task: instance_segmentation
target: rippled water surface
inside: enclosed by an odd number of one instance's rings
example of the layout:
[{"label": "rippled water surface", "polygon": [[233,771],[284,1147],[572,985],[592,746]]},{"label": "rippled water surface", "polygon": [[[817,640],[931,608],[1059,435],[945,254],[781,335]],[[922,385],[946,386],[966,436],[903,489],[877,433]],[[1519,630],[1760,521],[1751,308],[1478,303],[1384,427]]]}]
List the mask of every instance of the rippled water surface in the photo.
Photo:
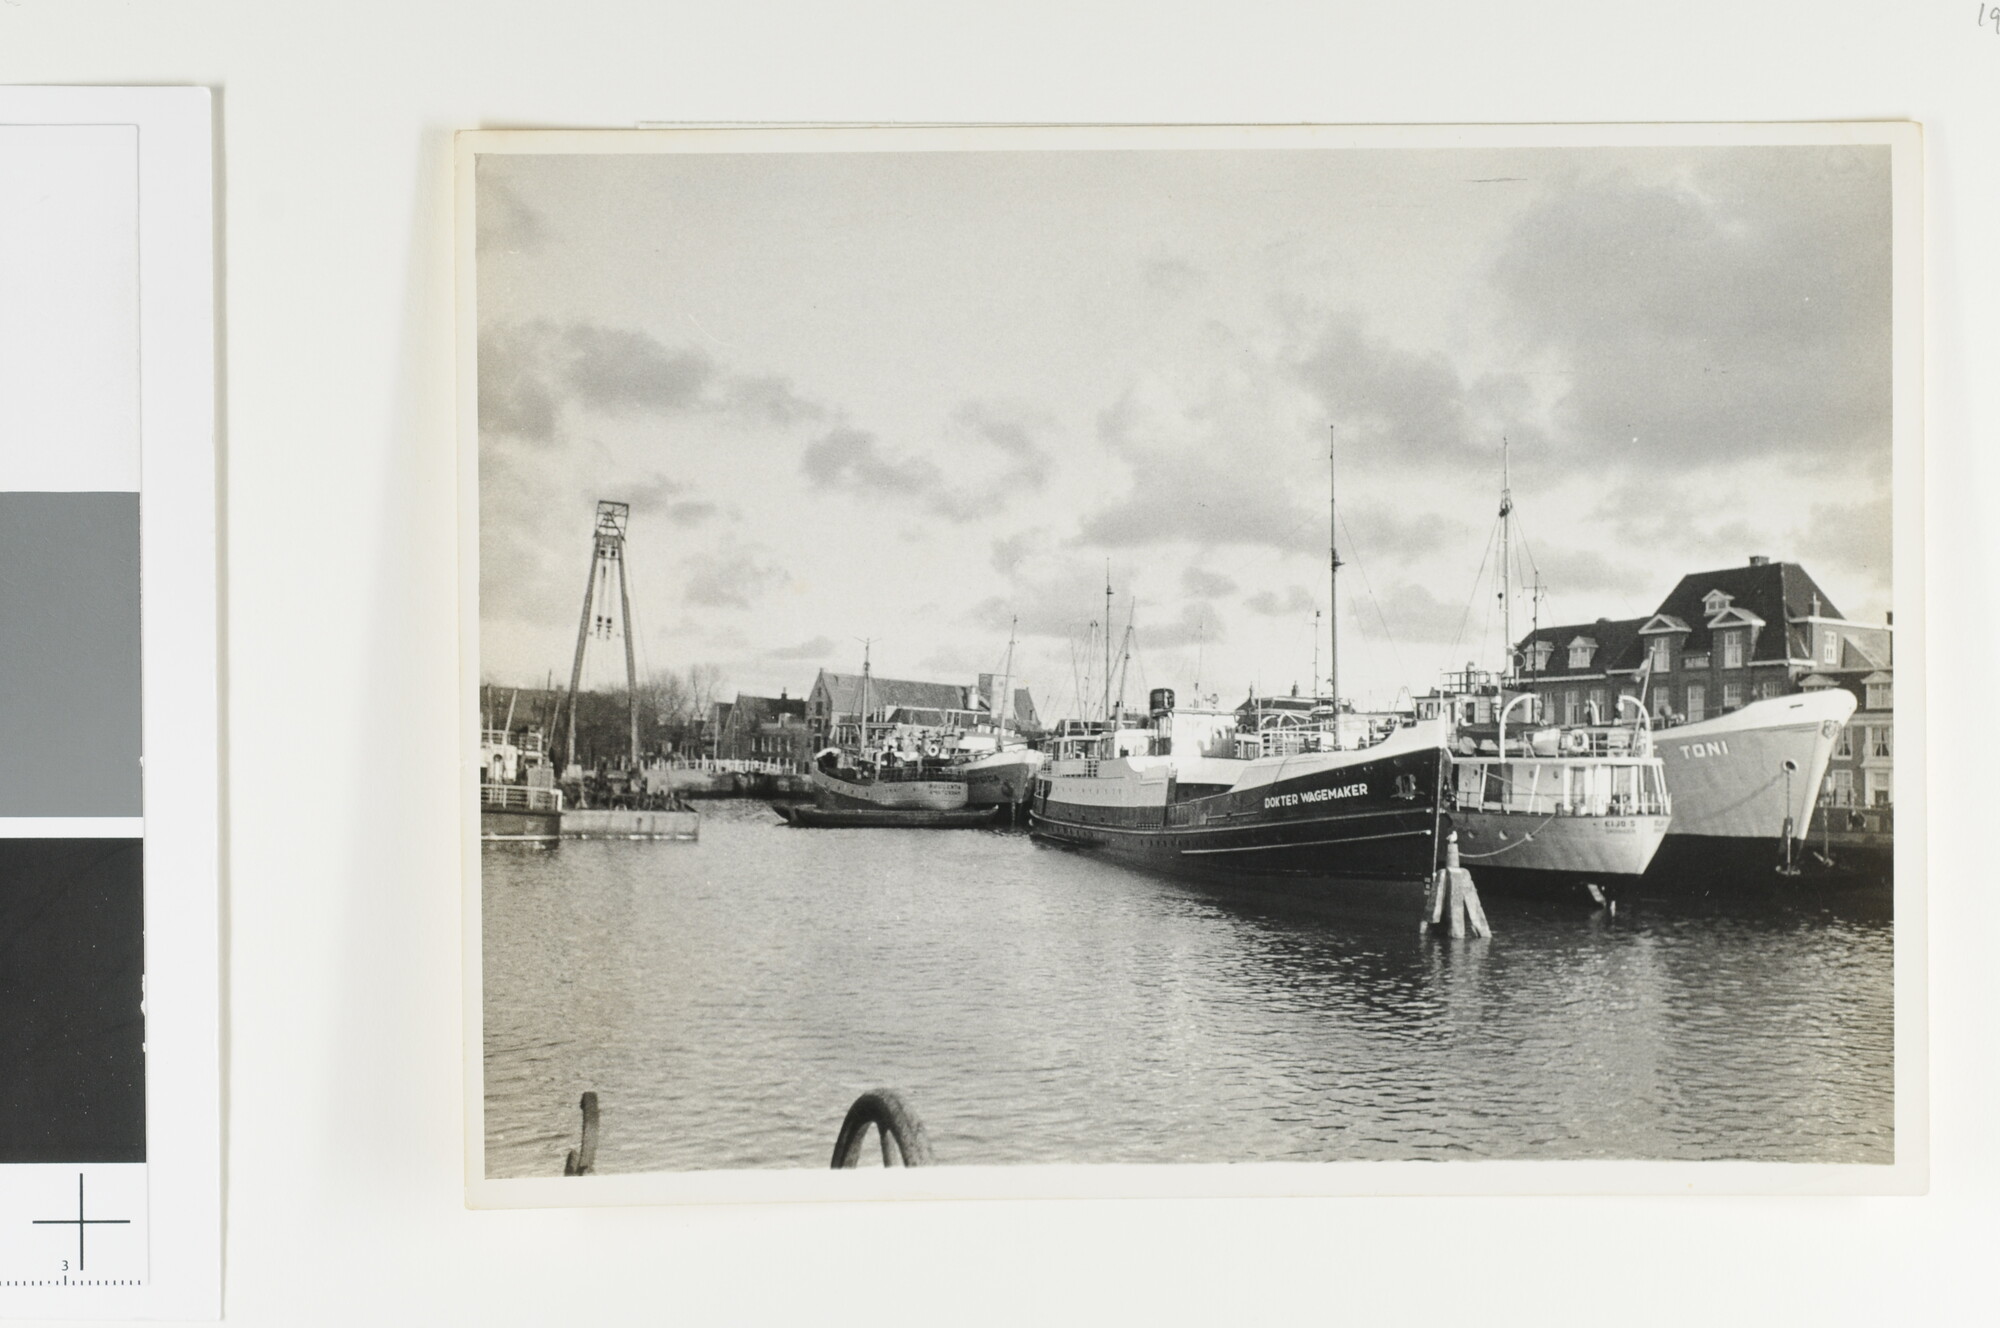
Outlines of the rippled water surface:
[{"label": "rippled water surface", "polygon": [[594,1088],[604,1107],[599,1172],[825,1166],[845,1107],[868,1087],[899,1087],[923,1118],[939,1163],[1525,1158],[1892,1161],[1891,925],[1864,909],[1803,904],[1712,914],[1654,904],[1595,913],[1586,905],[1485,901],[1497,934],[1488,942],[1427,942],[1417,936],[1415,897],[1320,906],[1154,876],[1002,833],[789,829],[758,803],[706,803],[700,843],[566,842],[556,849],[483,851],[487,1160],[493,1176],[556,1175],[577,1135],[579,1093]]}]

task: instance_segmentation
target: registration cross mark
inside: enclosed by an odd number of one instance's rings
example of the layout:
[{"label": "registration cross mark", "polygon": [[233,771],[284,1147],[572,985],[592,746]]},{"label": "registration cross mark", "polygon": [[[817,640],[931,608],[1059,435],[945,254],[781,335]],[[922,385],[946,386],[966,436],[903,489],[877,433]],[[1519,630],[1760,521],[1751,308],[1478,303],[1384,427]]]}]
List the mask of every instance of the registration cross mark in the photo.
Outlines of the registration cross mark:
[{"label": "registration cross mark", "polygon": [[78,1204],[76,1217],[60,1219],[33,1219],[33,1225],[75,1225],[78,1229],[78,1245],[77,1268],[80,1273],[85,1268],[85,1232],[88,1225],[129,1224],[130,1219],[89,1219],[85,1214],[84,1176],[79,1172],[78,1181]]}]

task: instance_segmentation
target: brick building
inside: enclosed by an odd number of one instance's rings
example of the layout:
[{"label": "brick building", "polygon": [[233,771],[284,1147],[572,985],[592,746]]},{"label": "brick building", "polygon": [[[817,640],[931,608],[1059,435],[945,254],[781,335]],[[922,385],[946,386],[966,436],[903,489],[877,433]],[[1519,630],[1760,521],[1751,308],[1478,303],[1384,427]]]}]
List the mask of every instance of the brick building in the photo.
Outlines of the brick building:
[{"label": "brick building", "polygon": [[1744,566],[1686,575],[1647,617],[1542,628],[1521,639],[1517,657],[1519,686],[1540,696],[1537,713],[1547,723],[1611,722],[1620,711],[1617,696],[1640,696],[1657,723],[1693,723],[1771,697],[1819,687],[1842,686],[1854,691],[1862,707],[1850,723],[1825,786],[1829,797],[1846,787],[1868,805],[1886,805],[1892,798],[1892,626],[1847,620],[1800,565],[1754,557]]},{"label": "brick building", "polygon": [[[968,731],[992,726],[991,701],[995,688],[992,675],[982,674],[976,686],[872,677],[867,680],[866,700],[870,725],[907,725],[911,727]],[[828,744],[851,745],[858,742],[864,693],[862,674],[840,674],[821,669],[806,699],[806,723],[816,750]],[[1014,714],[1008,719],[1008,730],[1039,731],[1039,722],[1027,688],[1014,688]]]},{"label": "brick building", "polygon": [[717,703],[718,728],[714,753],[719,759],[807,763],[814,749],[806,721],[807,702],[802,698],[790,698],[782,692],[777,698],[739,694],[732,703]]}]

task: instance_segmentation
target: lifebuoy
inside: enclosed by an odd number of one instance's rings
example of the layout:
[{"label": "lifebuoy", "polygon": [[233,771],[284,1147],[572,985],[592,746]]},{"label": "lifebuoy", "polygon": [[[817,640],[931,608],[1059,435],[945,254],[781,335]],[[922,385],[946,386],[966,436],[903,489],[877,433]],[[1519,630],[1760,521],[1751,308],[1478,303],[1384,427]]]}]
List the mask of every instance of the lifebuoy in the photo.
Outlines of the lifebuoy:
[{"label": "lifebuoy", "polygon": [[1565,751],[1574,754],[1582,754],[1588,752],[1590,745],[1590,738],[1586,732],[1579,730],[1572,730],[1564,734],[1563,745]]},{"label": "lifebuoy", "polygon": [[935,758],[941,755],[942,750],[940,745],[937,741],[933,740],[925,744],[924,751],[927,756]]}]

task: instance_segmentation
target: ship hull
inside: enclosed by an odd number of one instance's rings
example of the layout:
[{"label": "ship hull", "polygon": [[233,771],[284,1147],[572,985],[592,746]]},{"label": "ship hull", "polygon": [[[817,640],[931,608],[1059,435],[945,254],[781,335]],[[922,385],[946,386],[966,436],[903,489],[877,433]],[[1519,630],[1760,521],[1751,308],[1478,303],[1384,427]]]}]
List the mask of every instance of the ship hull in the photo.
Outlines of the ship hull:
[{"label": "ship hull", "polygon": [[967,785],[961,780],[921,780],[869,782],[856,782],[840,779],[821,770],[814,770],[812,777],[812,787],[818,805],[831,809],[879,810],[890,809],[953,811],[967,806]]},{"label": "ship hull", "polygon": [[782,817],[794,826],[817,828],[872,828],[951,829],[988,827],[994,824],[998,809],[994,807],[972,808],[945,811],[914,808],[828,808],[807,804],[775,806]]},{"label": "ship hull", "polygon": [[1423,881],[1432,876],[1437,862],[1441,776],[1447,757],[1442,745],[1392,741],[1402,749],[1319,754],[1247,765],[1276,767],[1271,778],[1180,802],[1171,797],[1174,773],[1163,766],[1135,772],[1130,762],[1108,762],[1105,778],[1040,778],[1032,808],[1031,834],[1044,841],[1090,850],[1137,865],[1203,875],[1293,881]]},{"label": "ship hull", "polygon": [[1031,796],[1036,775],[1043,763],[1043,754],[1032,750],[1018,749],[977,759],[955,768],[953,773],[965,781],[967,789],[967,805],[971,807],[1011,807],[1026,802]]},{"label": "ship hull", "polygon": [[487,842],[519,842],[552,843],[562,838],[562,813],[558,810],[500,810],[486,809],[481,811],[481,840]]},{"label": "ship hull", "polygon": [[1612,878],[1636,878],[1643,874],[1655,859],[1667,834],[1671,818],[1663,815],[1549,817],[1496,812],[1452,810],[1448,825],[1458,833],[1461,862],[1483,883],[1490,875],[1508,884],[1528,884],[1530,876],[1556,885],[1588,882],[1608,885]]},{"label": "ship hull", "polygon": [[1655,732],[1653,753],[1662,759],[1667,787],[1673,801],[1673,822],[1643,881],[1648,888],[1705,891],[1718,884],[1781,881],[1781,868],[1804,860],[1807,827],[1840,730],[1855,708],[1854,698],[1843,690],[1832,689],[1760,701],[1715,719]]}]

